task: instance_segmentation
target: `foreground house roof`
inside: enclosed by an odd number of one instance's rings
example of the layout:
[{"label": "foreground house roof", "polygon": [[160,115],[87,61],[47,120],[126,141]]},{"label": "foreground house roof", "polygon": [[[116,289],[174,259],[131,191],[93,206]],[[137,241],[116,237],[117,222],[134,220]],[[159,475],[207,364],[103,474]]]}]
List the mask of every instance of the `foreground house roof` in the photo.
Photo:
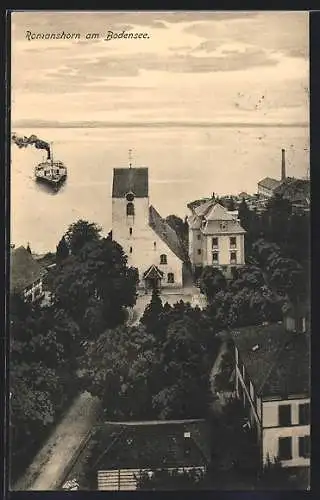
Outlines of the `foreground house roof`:
[{"label": "foreground house roof", "polygon": [[11,255],[10,270],[10,287],[12,292],[22,292],[26,287],[30,285],[43,276],[44,270],[42,266],[33,258],[29,251],[27,251],[22,245],[16,249],[12,251]]},{"label": "foreground house roof", "polygon": [[[207,424],[203,419],[186,421],[162,421],[117,423],[113,422],[107,422],[94,428],[88,447],[91,455],[89,460],[95,470],[124,469],[150,469],[154,468],[205,466],[209,460],[210,452],[208,445],[209,441],[209,432]],[[84,449],[84,455],[88,456],[88,452]]]},{"label": "foreground house roof", "polygon": [[310,386],[310,337],[308,333],[297,333],[285,330],[284,325],[279,323],[261,326],[244,327],[230,331],[232,338],[239,351],[239,355],[255,387],[256,393],[264,398],[273,397],[284,397],[305,394],[309,394]]},{"label": "foreground house roof", "polygon": [[149,225],[155,232],[158,236],[169,248],[180,260],[184,261],[185,257],[184,251],[181,244],[179,239],[176,233],[166,221],[160,215],[153,206],[149,206]]},{"label": "foreground house roof", "polygon": [[141,167],[137,168],[114,168],[113,179],[112,198],[123,198],[127,193],[132,192],[137,198],[142,197],[143,198],[148,197],[148,167]]},{"label": "foreground house roof", "polygon": [[273,190],[280,186],[281,182],[281,181],[268,177],[267,177],[258,182],[258,186],[268,189]]}]

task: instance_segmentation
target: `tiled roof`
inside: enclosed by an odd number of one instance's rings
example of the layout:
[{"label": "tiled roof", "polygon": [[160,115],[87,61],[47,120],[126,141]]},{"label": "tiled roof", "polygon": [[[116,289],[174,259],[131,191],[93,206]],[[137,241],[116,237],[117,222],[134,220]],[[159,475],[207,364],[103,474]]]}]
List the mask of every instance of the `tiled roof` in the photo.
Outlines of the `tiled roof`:
[{"label": "tiled roof", "polygon": [[140,168],[114,168],[113,181],[112,198],[121,198],[125,196],[128,192],[134,193],[135,197],[148,197],[148,168],[144,167]]},{"label": "tiled roof", "polygon": [[310,350],[308,333],[296,333],[286,331],[283,324],[272,324],[264,326],[243,327],[231,332],[232,337],[238,349],[240,357],[258,394],[263,397],[286,396],[309,393],[310,380]]},{"label": "tiled roof", "polygon": [[12,251],[11,255],[10,270],[10,287],[12,292],[22,292],[26,287],[34,282],[40,278],[43,274],[43,268],[22,245],[16,249]]},{"label": "tiled roof", "polygon": [[205,215],[205,219],[209,221],[233,221],[235,218],[227,209],[218,203],[214,203],[211,208],[207,212]]},{"label": "tiled roof", "polygon": [[208,222],[204,228],[202,229],[202,233],[207,235],[224,234],[234,233],[235,234],[245,234],[246,232],[242,227],[239,222],[232,217],[231,220],[225,221],[213,220]]},{"label": "tiled roof", "polygon": [[180,260],[184,261],[185,257],[183,249],[178,237],[176,233],[166,221],[162,219],[160,215],[153,206],[149,206],[149,225],[162,240],[169,248]]},{"label": "tiled roof", "polygon": [[278,187],[281,183],[281,181],[271,178],[267,177],[258,182],[258,186],[259,186],[272,190]]},{"label": "tiled roof", "polygon": [[201,225],[201,219],[194,214],[193,214],[189,216],[187,220],[188,220],[188,225],[190,229],[200,229]]},{"label": "tiled roof", "polygon": [[[105,454],[92,450],[93,454],[97,454],[95,468],[100,469],[137,468],[149,468],[202,466],[207,464],[207,460],[197,444],[199,442],[204,443],[208,442],[208,427],[204,421],[191,423],[180,423],[150,424],[146,423],[134,425],[134,421],[131,425],[114,425],[107,423],[97,427],[94,433],[93,440],[99,444],[99,452],[102,444],[104,451],[109,448],[109,452]],[[184,432],[190,432],[190,438],[184,438]],[[97,461],[100,455],[102,459]],[[114,444],[110,446],[113,440]],[[188,447],[188,453],[185,452]]]},{"label": "tiled roof", "polygon": [[197,216],[201,217],[206,215],[212,206],[216,203],[214,199],[210,199],[208,200],[203,202],[195,208],[194,207],[194,212]]}]

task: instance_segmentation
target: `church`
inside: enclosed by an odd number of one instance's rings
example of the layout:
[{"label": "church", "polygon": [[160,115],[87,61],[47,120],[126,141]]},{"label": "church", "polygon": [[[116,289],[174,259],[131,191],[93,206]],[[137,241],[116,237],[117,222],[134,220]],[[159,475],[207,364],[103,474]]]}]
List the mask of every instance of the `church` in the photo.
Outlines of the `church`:
[{"label": "church", "polygon": [[130,164],[129,168],[114,168],[113,174],[112,197],[112,239],[118,243],[123,249],[128,258],[128,265],[137,268],[139,275],[139,287],[146,290],[181,287],[183,283],[183,273],[184,251],[176,233],[149,202],[149,189],[148,168],[144,167],[134,168]]}]

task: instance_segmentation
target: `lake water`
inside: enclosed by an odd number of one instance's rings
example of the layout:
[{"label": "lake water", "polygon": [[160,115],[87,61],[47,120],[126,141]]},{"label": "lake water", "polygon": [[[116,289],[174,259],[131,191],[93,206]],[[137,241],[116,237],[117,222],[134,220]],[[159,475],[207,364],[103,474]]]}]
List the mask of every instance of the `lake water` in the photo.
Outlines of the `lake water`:
[{"label": "lake water", "polygon": [[173,213],[183,218],[188,212],[185,204],[199,197],[209,196],[214,192],[218,194],[236,194],[242,191],[253,193],[257,191],[257,182],[267,176],[279,178],[281,165],[281,147],[286,149],[287,176],[303,177],[307,174],[309,162],[309,130],[303,127],[235,127],[187,128],[172,127],[166,128],[100,128],[74,129],[70,128],[13,130],[20,135],[36,134],[40,138],[52,143],[54,157],[64,162],[68,168],[68,180],[58,193],[54,194],[46,188],[35,183],[33,175],[34,166],[45,157],[45,153],[30,146],[26,149],[19,149],[13,145],[11,151],[11,240],[16,246],[30,244],[33,251],[40,253],[53,251],[68,226],[80,218],[97,223],[103,227],[105,234],[111,229],[111,202],[112,168],[128,166],[128,150],[132,148],[133,166],[148,166],[150,201],[164,217]]}]

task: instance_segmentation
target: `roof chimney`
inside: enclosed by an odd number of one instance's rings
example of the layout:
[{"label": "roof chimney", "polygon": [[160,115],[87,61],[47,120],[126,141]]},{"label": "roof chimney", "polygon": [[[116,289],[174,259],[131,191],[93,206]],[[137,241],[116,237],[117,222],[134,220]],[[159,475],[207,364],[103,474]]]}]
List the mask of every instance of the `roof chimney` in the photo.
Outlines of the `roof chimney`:
[{"label": "roof chimney", "polygon": [[215,194],[213,191],[212,195],[211,199],[212,197],[212,200],[215,200]]},{"label": "roof chimney", "polygon": [[286,173],[285,156],[285,149],[282,149],[282,155],[281,172],[281,181],[284,181],[286,178]]}]

